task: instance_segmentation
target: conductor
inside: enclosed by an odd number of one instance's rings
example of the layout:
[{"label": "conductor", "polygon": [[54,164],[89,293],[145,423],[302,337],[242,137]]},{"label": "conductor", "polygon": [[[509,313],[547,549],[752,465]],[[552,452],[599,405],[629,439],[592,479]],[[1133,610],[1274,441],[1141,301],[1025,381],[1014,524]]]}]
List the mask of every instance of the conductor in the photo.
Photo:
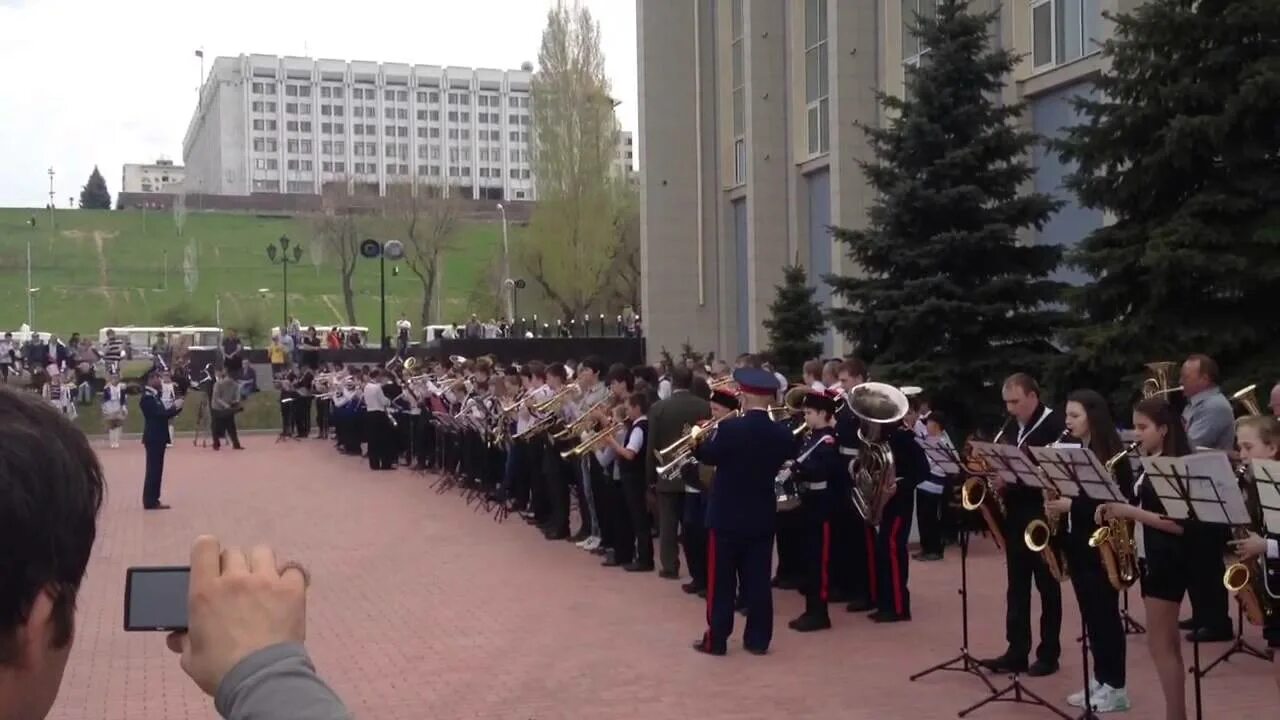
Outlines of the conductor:
[{"label": "conductor", "polygon": [[160,397],[161,375],[157,370],[147,374],[146,383],[140,402],[140,409],[144,419],[143,442],[146,454],[143,496],[143,508],[149,510],[160,510],[169,509],[169,505],[160,502],[161,487],[166,447],[170,441],[168,420],[180,413],[183,406],[184,398],[176,397],[171,408],[166,408]]},{"label": "conductor", "polygon": [[725,655],[728,636],[732,633],[735,598],[735,580],[741,580],[739,591],[748,611],[742,644],[747,651],[760,656],[767,652],[772,636],[772,605],[770,581],[777,500],[773,483],[780,468],[795,453],[791,431],[770,419],[767,408],[780,386],[773,374],[758,368],[739,368],[733,376],[740,389],[743,416],[724,419],[695,450],[695,457],[702,463],[716,468],[707,506],[708,550],[707,631],[693,646],[696,651],[712,655]]}]

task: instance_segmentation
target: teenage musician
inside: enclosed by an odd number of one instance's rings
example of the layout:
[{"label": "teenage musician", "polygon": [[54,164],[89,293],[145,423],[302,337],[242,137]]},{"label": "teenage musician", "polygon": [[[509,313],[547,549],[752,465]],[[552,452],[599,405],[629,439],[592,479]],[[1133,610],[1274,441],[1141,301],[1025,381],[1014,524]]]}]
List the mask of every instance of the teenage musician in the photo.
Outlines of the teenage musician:
[{"label": "teenage musician", "polygon": [[625,400],[626,420],[619,436],[608,436],[607,443],[614,454],[613,463],[615,477],[620,485],[617,496],[619,533],[615,538],[615,557],[628,572],[652,572],[655,567],[651,529],[645,500],[647,489],[645,474],[646,453],[648,449],[646,416],[650,399],[648,393],[636,391]]},{"label": "teenage musician", "polygon": [[[1046,515],[1057,520],[1073,589],[1088,632],[1093,674],[1087,689],[1068,696],[1067,703],[1076,707],[1085,707],[1085,692],[1090,692],[1092,710],[1099,712],[1124,711],[1130,707],[1126,689],[1126,639],[1119,608],[1119,591],[1112,586],[1105,572],[1099,551],[1089,545],[1089,538],[1099,526],[1094,521],[1094,514],[1100,502],[1083,495],[1075,498],[1063,497],[1045,502]],[[1119,453],[1123,447],[1105,399],[1094,390],[1077,390],[1069,396],[1064,415],[1069,435],[1105,462]],[[1113,464],[1112,472],[1122,492],[1129,496],[1132,491],[1133,474],[1126,456]]]},{"label": "teenage musician", "polygon": [[[1042,558],[1020,541],[1028,524],[1035,519],[1044,519],[1043,493],[1040,489],[1021,486],[1005,486],[1001,479],[995,477],[992,482],[996,491],[1003,491],[1006,516],[1004,526],[1007,575],[1006,614],[1006,652],[998,657],[980,662],[991,671],[1001,673],[1025,673],[1034,677],[1052,674],[1058,670],[1060,657],[1061,589]],[[1010,416],[997,436],[997,441],[1023,448],[1050,445],[1062,435],[1065,426],[1060,414],[1041,403],[1038,383],[1029,374],[1017,373],[1004,380],[1001,397]],[[1040,643],[1036,650],[1036,661],[1028,667],[1028,657],[1031,650],[1031,587],[1033,580],[1041,599]]]},{"label": "teenage musician", "polygon": [[[629,515],[626,511],[622,493],[621,480],[616,463],[617,455],[608,444],[598,445],[592,456],[592,494],[600,539],[600,547],[605,549],[603,566],[609,567],[626,565],[634,560],[634,545],[623,547],[632,536]],[[625,410],[626,402],[634,387],[634,380],[628,368],[621,364],[613,364],[605,375],[608,391],[606,406],[596,408],[594,418],[583,434],[582,439],[611,425]]]},{"label": "teenage musician", "polygon": [[[863,612],[878,608],[877,581],[874,565],[875,557],[875,529],[867,525],[846,494],[832,510],[831,518],[833,545],[831,584],[831,602],[847,601],[847,612]],[[835,418],[835,429],[841,461],[846,468],[857,456],[861,443],[858,437],[859,421],[845,402],[838,402]],[[867,381],[866,363],[857,358],[848,358],[837,368],[837,378],[842,388],[849,390]]]},{"label": "teenage musician", "polygon": [[800,490],[801,506],[792,512],[798,515],[798,536],[804,560],[804,572],[801,589],[805,597],[804,613],[789,623],[791,629],[800,632],[811,632],[831,628],[828,609],[830,568],[832,544],[831,513],[848,493],[848,475],[839,455],[834,427],[835,399],[826,393],[809,392],[803,400],[804,421],[810,432],[791,470]]},{"label": "teenage musician", "polygon": [[125,388],[120,382],[118,374],[112,373],[109,377],[103,392],[103,400],[101,409],[108,431],[109,448],[119,448],[122,429],[128,411],[125,396]]},{"label": "teenage musician", "polygon": [[547,478],[543,471],[545,443],[541,438],[524,438],[523,433],[541,420],[544,416],[533,413],[531,408],[549,399],[554,394],[548,383],[547,365],[536,360],[525,365],[520,372],[527,373],[528,381],[527,400],[517,412],[517,434],[523,438],[515,443],[524,458],[521,467],[525,474],[523,484],[528,493],[517,491],[513,509],[522,510],[526,506],[534,523],[540,525],[546,522],[549,512]]},{"label": "teenage musician", "polygon": [[[1188,553],[1181,523],[1164,517],[1164,507],[1144,472],[1136,480],[1134,490],[1138,506],[1112,502],[1101,505],[1094,514],[1098,525],[1115,518],[1135,521],[1135,539],[1141,571],[1141,587],[1146,610],[1148,646],[1162,687],[1167,720],[1186,720],[1185,693],[1185,668],[1178,625],[1179,606],[1188,588],[1187,560]],[[1143,400],[1134,407],[1133,420],[1141,455],[1179,457],[1191,452],[1181,421],[1165,400],[1157,396]]]},{"label": "teenage musician", "polygon": [[[1236,440],[1242,459],[1280,460],[1280,424],[1275,417],[1265,416],[1241,417],[1236,423]],[[1242,562],[1246,562],[1265,556],[1270,588],[1280,587],[1280,581],[1277,577],[1277,563],[1280,559],[1280,537],[1269,533],[1265,538],[1251,531],[1247,537],[1230,543]],[[1267,614],[1264,630],[1264,636],[1273,652],[1276,684],[1280,686],[1280,631],[1280,613]],[[1245,482],[1252,482],[1251,476]]]},{"label": "teenage musician", "polygon": [[[540,526],[547,540],[564,540],[570,538],[570,506],[569,487],[574,482],[573,467],[568,460],[561,459],[560,452],[570,448],[568,444],[555,442],[552,432],[541,433],[546,442],[542,452],[543,463],[543,474],[548,495],[548,505],[547,520]],[[568,370],[563,364],[555,363],[547,368],[547,380],[552,396],[564,390],[568,384]],[[571,419],[569,413],[570,401],[564,401],[554,412],[566,421]],[[584,519],[590,518],[584,514]]]},{"label": "teenage musician", "polygon": [[908,588],[908,543],[913,517],[914,500],[917,487],[929,477],[928,459],[922,447],[917,443],[914,431],[904,422],[888,430],[885,440],[891,451],[896,477],[884,492],[890,494],[882,512],[879,525],[875,530],[875,566],[877,574],[878,600],[877,609],[868,617],[878,623],[909,621],[911,617],[910,595]]}]

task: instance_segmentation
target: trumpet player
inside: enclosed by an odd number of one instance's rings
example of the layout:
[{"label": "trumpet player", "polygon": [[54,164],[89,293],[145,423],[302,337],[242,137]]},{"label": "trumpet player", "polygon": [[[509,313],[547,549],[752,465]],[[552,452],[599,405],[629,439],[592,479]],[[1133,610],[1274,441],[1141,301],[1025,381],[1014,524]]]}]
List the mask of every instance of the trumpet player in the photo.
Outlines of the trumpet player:
[{"label": "trumpet player", "polygon": [[[1126,689],[1126,639],[1119,608],[1119,592],[1108,579],[1098,550],[1090,546],[1089,540],[1098,526],[1093,517],[1101,502],[1082,496],[1073,499],[1065,496],[1045,502],[1046,515],[1050,518],[1066,518],[1060,521],[1062,546],[1070,572],[1072,586],[1088,636],[1091,654],[1093,675],[1087,688],[1068,696],[1067,703],[1075,707],[1085,707],[1085,692],[1089,693],[1093,710],[1097,712],[1124,711],[1130,707]],[[1069,395],[1064,414],[1065,422],[1071,438],[1103,459],[1115,457],[1123,447],[1105,399],[1094,390],[1078,390]],[[1111,468],[1117,483],[1126,495],[1132,491],[1133,475],[1126,457],[1122,456]]]},{"label": "trumpet player", "polygon": [[[1004,525],[1005,544],[1007,576],[1006,611],[1006,631],[1007,649],[1003,655],[982,662],[990,671],[1004,673],[1025,673],[1034,677],[1052,674],[1058,670],[1061,651],[1060,634],[1062,607],[1060,583],[1055,579],[1043,559],[1020,541],[1030,521],[1044,518],[1043,493],[1038,489],[1023,487],[1008,487],[997,477],[992,482],[994,489],[1003,493],[1007,515]],[[997,441],[1022,447],[1050,445],[1061,436],[1065,428],[1061,415],[1043,404],[1039,385],[1029,374],[1016,373],[1005,380],[1002,386],[1002,396],[1009,418],[997,436]],[[1041,598],[1040,642],[1036,650],[1036,661],[1029,666],[1028,659],[1031,649],[1031,587],[1033,580]]]},{"label": "trumpet player", "polygon": [[800,492],[801,506],[795,511],[799,516],[799,534],[804,560],[804,573],[801,589],[805,597],[804,613],[790,622],[788,627],[798,632],[811,632],[831,628],[828,609],[830,568],[832,545],[831,513],[848,493],[847,473],[840,459],[834,429],[835,399],[826,393],[808,392],[802,402],[804,421],[810,431],[805,445],[792,468]]},{"label": "trumpet player", "polygon": [[[616,462],[618,455],[607,441],[611,436],[607,435],[605,441],[597,446],[594,453],[595,464],[590,466],[592,481],[591,493],[596,515],[596,523],[599,545],[605,551],[603,565],[607,567],[623,566],[634,560],[634,544],[631,540],[630,516],[626,509]],[[608,392],[606,406],[597,406],[593,409],[594,425],[583,434],[593,434],[612,428],[616,434],[623,431],[620,415],[625,414],[627,400],[634,386],[634,380],[629,370],[621,364],[613,364],[605,375]]]},{"label": "trumpet player", "polygon": [[[1241,417],[1236,423],[1236,441],[1243,459],[1280,460],[1280,424],[1275,417],[1263,416]],[[1242,563],[1265,557],[1264,565],[1272,587],[1280,587],[1276,570],[1280,561],[1280,539],[1274,536],[1264,537],[1251,530],[1245,538],[1231,541],[1230,545],[1239,557]],[[1280,646],[1280,618],[1274,612],[1266,617],[1263,629],[1263,634],[1274,654],[1275,681],[1280,687],[1280,652],[1275,652]],[[1251,476],[1245,482],[1252,482]]]},{"label": "trumpet player", "polygon": [[[708,489],[703,481],[704,468],[688,471],[681,479],[684,483],[682,527],[682,537],[686,563],[691,580],[681,586],[684,592],[705,598],[708,580],[707,572],[708,532],[706,524],[707,508],[704,491]],[[711,392],[709,404],[712,421],[719,421],[740,408],[738,394],[722,389]],[[705,477],[710,480],[711,468],[706,468]]]},{"label": "trumpet player", "polygon": [[367,442],[367,453],[370,469],[375,470],[389,470],[395,468],[391,440],[390,404],[383,390],[383,371],[379,368],[375,368],[369,373],[368,380],[364,387],[363,393],[365,437]]},{"label": "trumpet player", "polygon": [[[1182,523],[1164,517],[1163,505],[1144,472],[1135,480],[1134,491],[1138,506],[1121,503],[1104,503],[1095,512],[1095,521],[1100,525],[1116,518],[1135,521],[1135,538],[1141,572],[1141,586],[1146,612],[1148,645],[1163,691],[1166,720],[1186,720],[1185,683],[1186,672],[1178,626],[1178,613],[1181,602],[1188,589],[1187,561],[1189,556]],[[1139,444],[1142,455],[1179,457],[1191,453],[1182,422],[1163,397],[1155,396],[1140,401],[1133,410],[1133,421]]]},{"label": "trumpet player", "polygon": [[[666,579],[680,579],[680,529],[685,515],[686,487],[697,486],[697,468],[689,466],[678,476],[659,478],[657,472],[659,461],[651,451],[646,459],[646,472],[649,485],[657,489],[657,519],[659,530],[658,556],[660,576]],[[692,391],[694,380],[693,371],[686,367],[676,367],[671,374],[672,395],[656,403],[648,411],[651,447],[656,450],[670,446],[682,437],[690,426],[706,420],[711,416],[710,403]],[[697,553],[697,533],[694,534],[692,548],[687,525],[684,546],[686,562],[694,573],[694,562],[704,563],[705,553]],[[698,584],[699,574],[694,574],[691,584]],[[702,383],[708,398],[712,392]],[[691,589],[696,593],[701,587]]]},{"label": "trumpet player", "polygon": [[653,572],[654,566],[653,543],[645,498],[647,491],[644,465],[648,450],[646,413],[649,407],[649,396],[643,392],[632,392],[625,401],[626,421],[620,424],[620,433],[606,436],[607,452],[612,453],[613,480],[618,486],[613,497],[617,507],[615,514],[614,559],[617,565],[629,572]]}]

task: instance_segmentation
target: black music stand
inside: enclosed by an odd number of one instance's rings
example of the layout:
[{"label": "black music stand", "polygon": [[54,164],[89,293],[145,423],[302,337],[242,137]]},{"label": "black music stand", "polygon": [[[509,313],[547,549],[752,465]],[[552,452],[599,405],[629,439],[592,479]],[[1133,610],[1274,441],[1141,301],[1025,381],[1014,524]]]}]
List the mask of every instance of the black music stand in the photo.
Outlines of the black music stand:
[{"label": "black music stand", "polygon": [[[1074,499],[1082,497],[1103,502],[1127,502],[1107,470],[1091,450],[1079,447],[1030,447],[1030,451],[1044,473],[1048,483],[1056,488],[1062,496]],[[1081,613],[1082,632],[1080,637],[1084,683],[1084,711],[1077,720],[1099,720],[1092,705],[1088,629],[1087,618]]]},{"label": "black music stand", "polygon": [[444,494],[453,488],[456,483],[456,476],[451,468],[446,467],[449,454],[446,448],[447,444],[446,439],[451,443],[458,432],[459,426],[457,421],[451,413],[440,411],[434,411],[433,415],[437,424],[436,450],[438,455],[440,474],[432,486],[438,494]]},{"label": "black music stand", "polygon": [[[910,676],[909,680],[914,681],[938,671],[947,671],[967,673],[976,677],[987,686],[989,692],[994,693],[996,688],[987,677],[980,663],[969,651],[969,622],[967,580],[967,566],[969,535],[969,528],[961,526],[958,531],[958,537],[960,552],[960,585],[958,592],[961,599],[962,642],[959,655],[953,657]],[[917,443],[921,445],[929,459],[941,469],[949,478],[962,477],[961,463],[956,451],[933,438],[917,438]]]},{"label": "black music stand", "polygon": [[[1280,490],[1276,487],[1280,479],[1280,462],[1273,460],[1250,460],[1249,470],[1257,491],[1262,515],[1262,529],[1270,533],[1280,533]],[[1206,675],[1220,664],[1227,661],[1234,655],[1239,653],[1269,662],[1273,659],[1273,653],[1269,648],[1264,650],[1253,646],[1244,639],[1244,615],[1242,603],[1237,602],[1236,629],[1236,637],[1234,643],[1220,656],[1202,670],[1202,675]],[[1260,558],[1260,564],[1265,573],[1266,558]]]},{"label": "black music stand", "polygon": [[[1248,512],[1238,486],[1235,473],[1225,453],[1213,451],[1173,458],[1160,456],[1143,458],[1143,466],[1148,479],[1160,500],[1167,518],[1225,525],[1248,525],[1250,521]],[[1188,670],[1193,678],[1196,718],[1203,718],[1202,680],[1204,673],[1200,665],[1200,644],[1193,634],[1193,666]]]},{"label": "black music stand", "polygon": [[[991,471],[1009,485],[1019,484],[1043,490],[1046,484],[1021,448],[1011,445],[977,442],[971,442],[970,446],[978,457],[982,459]],[[1002,689],[993,691],[989,697],[960,711],[957,716],[963,717],[989,704],[996,703],[1014,703],[1041,707],[1064,720],[1075,720],[1037,694],[1029,690],[1020,680],[1020,673],[1012,673],[1010,677],[1010,683]],[[1006,537],[1006,542],[1014,541]]]}]

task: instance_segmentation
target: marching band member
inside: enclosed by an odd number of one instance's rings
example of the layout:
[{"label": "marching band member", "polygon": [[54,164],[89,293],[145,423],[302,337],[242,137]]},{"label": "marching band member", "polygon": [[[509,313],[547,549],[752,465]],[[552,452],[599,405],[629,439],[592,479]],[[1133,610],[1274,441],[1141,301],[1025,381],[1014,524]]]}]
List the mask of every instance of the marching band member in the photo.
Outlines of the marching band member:
[{"label": "marching band member", "polygon": [[[1094,520],[1095,511],[1101,503],[1082,495],[1075,498],[1063,496],[1045,503],[1046,514],[1051,518],[1066,516],[1059,523],[1063,551],[1070,571],[1070,579],[1088,635],[1093,663],[1089,687],[1069,696],[1066,702],[1075,707],[1085,707],[1085,692],[1090,693],[1091,707],[1098,712],[1124,711],[1130,707],[1126,689],[1126,638],[1120,612],[1119,592],[1108,579],[1098,550],[1090,546],[1089,539],[1099,526]],[[1069,435],[1105,462],[1121,451],[1123,446],[1105,399],[1094,390],[1077,390],[1068,397],[1064,417]],[[1133,478],[1127,456],[1112,465],[1116,482],[1127,495],[1132,490]]]},{"label": "marching band member", "polygon": [[[917,488],[916,504],[921,552],[912,558],[921,561],[938,561],[943,559],[945,547],[943,535],[942,521],[951,484],[947,475],[932,458],[927,456],[930,477]],[[938,413],[931,413],[927,420],[916,420],[912,431],[919,437],[935,440],[944,447],[954,450],[954,446],[944,428],[944,417]],[[921,425],[924,431],[922,436],[919,429]]]},{"label": "marching band member", "polygon": [[239,450],[244,449],[239,440],[235,415],[240,411],[241,405],[240,386],[237,380],[229,376],[226,367],[217,370],[217,379],[213,386],[210,404],[211,428],[214,449],[219,450],[224,436],[230,438],[234,449]]},{"label": "marching band member", "polygon": [[[1242,459],[1280,460],[1280,424],[1274,416],[1252,416],[1239,418],[1236,425],[1236,439]],[[1230,543],[1242,563],[1265,557],[1266,570],[1271,588],[1280,586],[1277,580],[1277,563],[1280,559],[1280,538],[1270,533],[1264,538],[1251,530],[1247,537]],[[1266,616],[1263,630],[1264,636],[1273,652],[1273,665],[1276,683],[1280,687],[1280,652],[1275,652],[1280,646],[1280,614],[1272,612]],[[1251,474],[1245,482],[1253,482]]]},{"label": "marching band member", "polygon": [[825,392],[826,386],[821,380],[824,365],[821,360],[809,360],[804,363],[803,368],[803,383],[813,391],[818,392]]},{"label": "marching band member", "polygon": [[913,430],[905,424],[901,423],[888,432],[886,441],[891,451],[896,479],[883,491],[890,495],[882,513],[879,526],[876,530],[875,565],[877,573],[878,609],[868,616],[878,623],[909,621],[911,617],[910,595],[908,588],[908,541],[911,530],[915,494],[918,485],[929,478],[928,461],[923,449],[917,442]]},{"label": "marching band member", "polygon": [[361,455],[359,425],[358,424],[362,414],[363,393],[356,376],[348,375],[343,382],[343,386],[333,400],[334,410],[333,414],[336,442],[340,452],[351,455]]},{"label": "marching band member", "polygon": [[395,469],[394,460],[388,447],[391,430],[390,423],[390,402],[385,395],[382,384],[384,374],[380,368],[375,368],[370,372],[363,390],[364,422],[366,439],[368,447],[367,452],[370,470],[388,470]]},{"label": "marching band member", "polygon": [[[684,468],[681,475],[663,478],[657,475],[658,460],[654,452],[650,452],[646,460],[646,473],[649,486],[656,489],[656,512],[658,528],[658,555],[659,575],[665,579],[680,579],[681,522],[686,516],[683,505],[686,501],[685,488],[697,485],[697,468],[690,466]],[[676,367],[671,374],[672,391],[671,396],[652,405],[648,411],[650,447],[655,451],[669,446],[684,436],[688,427],[707,419],[712,415],[707,399],[712,394],[705,382],[698,381],[705,396],[693,392],[695,377],[688,367]],[[683,545],[687,564],[692,568],[694,562],[704,563],[705,545],[699,542],[698,532],[690,538],[687,525]],[[693,582],[699,582],[699,575],[694,575]],[[705,583],[705,572],[701,572],[702,579]]]},{"label": "marching band member", "polygon": [[[1006,486],[997,476],[992,483],[997,492],[1003,491],[1005,508],[1008,514],[1004,524],[1005,537],[1013,539],[1005,543],[1007,578],[1006,611],[1006,630],[1007,650],[1000,656],[980,662],[992,672],[1007,673],[1025,673],[1034,677],[1052,674],[1059,669],[1061,613],[1061,588],[1042,558],[1019,541],[1031,520],[1044,519],[1043,492],[1037,488]],[[1061,435],[1065,427],[1060,415],[1041,403],[1039,385],[1029,374],[1017,373],[1004,380],[1001,393],[1009,416],[997,439],[1020,448],[1053,444]],[[1028,667],[1027,659],[1031,649],[1031,617],[1030,592],[1033,579],[1041,599],[1040,643],[1036,650],[1037,660]]]},{"label": "marching band member", "polygon": [[[593,499],[597,515],[600,545],[605,551],[604,565],[608,567],[626,565],[634,560],[633,532],[622,492],[620,470],[617,466],[616,443],[599,445],[593,455],[599,470],[593,490]],[[608,407],[598,407],[595,411],[595,428],[602,430],[612,425],[619,412],[625,413],[626,402],[634,387],[634,379],[628,369],[619,363],[609,367],[607,375]],[[583,433],[584,438],[598,431],[590,429]],[[619,433],[625,432],[625,423],[617,429]]]},{"label": "marching band member", "polygon": [[[575,465],[578,481],[574,487],[577,493],[581,519],[580,531],[569,540],[582,543],[585,550],[596,550],[602,545],[602,538],[598,510],[595,501],[595,493],[602,479],[602,472],[593,456],[584,454]],[[599,379],[605,369],[601,360],[593,355],[581,361],[574,379],[581,391],[578,398],[565,404],[567,422],[573,422],[597,404],[605,400],[610,392]],[[570,439],[575,444],[579,439]]]},{"label": "marching band member", "polygon": [[[333,380],[328,380],[322,388],[313,388],[313,392],[318,392],[314,399],[316,412],[316,420],[319,439],[329,439],[330,419],[333,403]],[[322,374],[332,377],[333,373],[327,364],[320,369]]]},{"label": "marching band member", "polygon": [[[684,592],[705,598],[708,584],[707,568],[708,534],[706,523],[707,506],[703,495],[713,471],[709,468],[699,468],[690,472],[687,468],[681,479],[685,483],[682,525],[686,562],[692,581],[681,586]],[[739,409],[738,395],[730,391],[719,389],[711,392],[710,402],[710,419],[719,420]]]},{"label": "marching band member", "polygon": [[121,429],[128,412],[124,389],[120,382],[119,376],[113,373],[109,377],[103,393],[103,401],[101,409],[108,430],[109,448],[120,448]]},{"label": "marching band member", "polygon": [[849,492],[846,469],[841,462],[834,430],[835,399],[826,393],[809,392],[803,399],[804,421],[810,432],[793,468],[800,492],[801,507],[791,512],[800,517],[799,538],[805,563],[801,589],[805,597],[804,613],[789,623],[791,629],[800,632],[809,632],[831,628],[831,623],[828,611],[830,567],[832,544],[830,515],[832,510]]},{"label": "marching band member", "polygon": [[[176,386],[169,371],[165,370],[161,372],[160,392],[159,392],[161,403],[165,410],[170,410],[174,407],[176,398]],[[168,423],[169,442],[167,447],[172,447],[174,440],[174,418],[170,417]]]},{"label": "marching band member", "polygon": [[[562,540],[570,538],[570,511],[569,488],[574,481],[573,468],[569,461],[561,458],[560,451],[568,448],[562,443],[558,445],[551,432],[543,433],[545,445],[543,452],[543,476],[547,490],[548,505],[547,520],[541,527],[547,540]],[[552,396],[561,393],[568,384],[568,373],[564,364],[554,363],[547,368],[547,380]],[[571,420],[571,402],[565,401],[554,412],[565,421]]]},{"label": "marching band member", "polygon": [[529,363],[520,371],[528,377],[527,401],[522,404],[517,414],[517,434],[522,438],[514,444],[523,459],[521,466],[525,471],[516,490],[513,509],[518,511],[527,509],[534,523],[540,525],[546,522],[549,513],[548,490],[543,470],[543,454],[546,443],[540,438],[526,438],[524,433],[540,421],[542,416],[535,414],[530,408],[548,400],[554,393],[548,382],[547,366],[536,360]]},{"label": "marching band member", "polygon": [[[878,608],[878,577],[875,567],[875,540],[874,529],[868,525],[854,507],[850,498],[846,494],[832,510],[830,515],[833,543],[830,602],[847,601],[847,612],[863,612]],[[858,437],[859,421],[845,402],[838,402],[834,426],[838,444],[838,451],[845,466],[856,459],[861,443]],[[867,381],[866,365],[856,357],[842,363],[836,374],[842,387],[850,389]]]},{"label": "marching band member", "polygon": [[635,546],[634,558],[622,568],[629,572],[652,572],[655,568],[651,527],[646,501],[647,489],[645,465],[649,447],[647,439],[647,412],[650,405],[650,398],[648,394],[638,391],[631,394],[626,403],[625,444],[612,437],[608,439],[617,455],[615,466],[621,486],[622,504],[630,521],[626,523],[630,536],[619,540],[625,547]]},{"label": "marching band member", "polygon": [[784,462],[792,456],[795,447],[790,431],[770,418],[766,410],[777,389],[777,381],[769,372],[754,368],[737,369],[733,376],[742,393],[741,400],[747,411],[741,417],[724,419],[694,451],[697,461],[717,468],[708,499],[707,524],[709,531],[708,551],[707,632],[692,646],[697,652],[723,656],[734,624],[735,584],[740,583],[740,592],[748,610],[743,645],[750,654],[765,655],[772,638],[772,599],[769,581],[776,507],[774,481]]},{"label": "marching band member", "polygon": [[314,372],[310,367],[303,367],[300,372],[294,387],[296,392],[296,400],[294,404],[293,417],[296,430],[295,436],[299,439],[309,438],[312,418]]},{"label": "marching band member", "polygon": [[[1135,540],[1141,573],[1141,586],[1146,612],[1148,646],[1163,690],[1166,717],[1170,720],[1186,720],[1185,683],[1186,674],[1178,625],[1179,607],[1188,588],[1188,551],[1183,533],[1183,524],[1165,517],[1162,503],[1144,472],[1135,482],[1134,493],[1139,504],[1105,503],[1095,511],[1095,521],[1100,525],[1113,519],[1135,520]],[[1181,422],[1164,398],[1157,396],[1142,400],[1134,408],[1133,421],[1141,455],[1178,457],[1190,454],[1191,450]]]}]

